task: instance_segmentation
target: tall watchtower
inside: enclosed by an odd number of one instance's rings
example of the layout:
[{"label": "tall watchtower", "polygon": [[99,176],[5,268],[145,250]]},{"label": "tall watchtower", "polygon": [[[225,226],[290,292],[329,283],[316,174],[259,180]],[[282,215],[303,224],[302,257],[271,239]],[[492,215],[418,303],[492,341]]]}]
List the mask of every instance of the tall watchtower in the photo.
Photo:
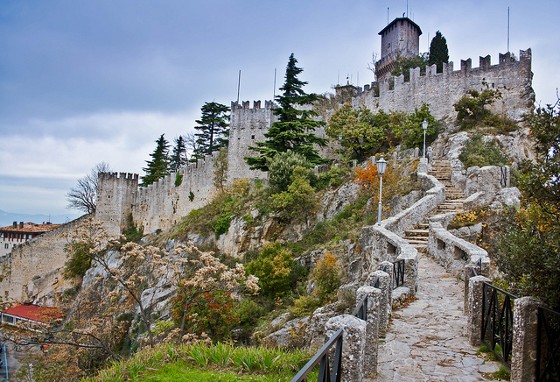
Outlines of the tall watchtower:
[{"label": "tall watchtower", "polygon": [[382,80],[390,75],[395,66],[395,62],[398,57],[413,57],[419,55],[419,37],[422,33],[419,26],[407,17],[403,17],[395,19],[379,32],[381,36],[381,56],[380,60],[376,62],[376,74],[378,81]]}]

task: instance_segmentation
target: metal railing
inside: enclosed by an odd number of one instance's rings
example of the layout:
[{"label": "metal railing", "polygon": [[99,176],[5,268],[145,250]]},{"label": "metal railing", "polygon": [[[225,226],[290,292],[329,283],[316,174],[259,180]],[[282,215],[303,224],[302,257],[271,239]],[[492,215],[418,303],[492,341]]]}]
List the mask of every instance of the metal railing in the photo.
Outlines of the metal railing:
[{"label": "metal railing", "polygon": [[[334,382],[341,382],[342,364],[342,355],[343,329],[341,328],[336,331],[322,347],[304,366],[290,382],[307,382],[307,376],[318,363],[319,365],[319,369],[318,382],[325,382],[329,381]],[[329,357],[330,350],[334,347],[335,348],[334,355],[334,359],[332,367],[330,366]]]},{"label": "metal railing", "polygon": [[498,358],[505,365],[509,368],[511,367],[511,354],[513,339],[513,302],[517,297],[499,288],[488,283],[484,282],[483,287],[482,316],[481,335],[481,339]]},{"label": "metal railing", "polygon": [[404,259],[403,259],[393,262],[393,276],[394,282],[393,289],[401,286],[404,285],[405,273],[405,263]]},{"label": "metal railing", "polygon": [[6,346],[3,342],[0,347],[1,354],[0,355],[0,370],[2,370],[0,373],[0,378],[5,381],[9,381],[9,373],[7,357],[7,351]]},{"label": "metal railing", "polygon": [[560,381],[560,312],[555,311],[545,307],[537,307],[537,342],[536,363],[535,374],[537,382]]},{"label": "metal railing", "polygon": [[[316,354],[309,360],[290,382],[307,382],[307,376],[318,363],[319,369],[318,382],[340,382],[342,371],[342,353],[343,329],[341,328],[336,331]],[[362,320],[367,321],[367,308],[368,296],[365,294],[353,311],[352,315]],[[334,355],[333,357],[334,361],[331,368],[329,358],[329,354],[332,347],[335,347]]]},{"label": "metal railing", "polygon": [[[478,276],[481,272],[482,264],[482,258],[479,258],[475,264],[473,265],[475,266],[470,266],[470,277],[474,277]],[[467,284],[468,286],[468,281]]]},{"label": "metal railing", "polygon": [[352,313],[352,315],[362,320],[367,321],[367,303],[368,297],[369,296],[365,295],[364,296],[360,301],[358,305],[355,308]]}]

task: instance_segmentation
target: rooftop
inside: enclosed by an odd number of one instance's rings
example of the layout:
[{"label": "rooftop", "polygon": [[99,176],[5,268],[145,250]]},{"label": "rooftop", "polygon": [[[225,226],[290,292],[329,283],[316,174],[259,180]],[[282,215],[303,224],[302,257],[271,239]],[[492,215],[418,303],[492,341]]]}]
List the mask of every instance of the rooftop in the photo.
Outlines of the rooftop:
[{"label": "rooftop", "polygon": [[28,304],[18,304],[14,306],[0,312],[4,314],[18,317],[43,323],[47,323],[53,320],[64,317],[64,315],[60,309],[53,307],[44,307],[36,305]]},{"label": "rooftop", "polygon": [[400,18],[396,18],[385,27],[377,34],[382,35],[383,35],[386,30],[387,30],[393,25],[399,21],[405,21],[409,23],[418,30],[418,35],[421,35],[422,33],[421,28],[413,21],[407,17],[402,17]]},{"label": "rooftop", "polygon": [[14,224],[9,226],[1,227],[0,232],[6,232],[29,233],[42,233],[50,231],[59,227],[61,225],[59,224],[45,223],[39,224],[28,222],[25,223],[21,222],[20,223],[14,222]]}]

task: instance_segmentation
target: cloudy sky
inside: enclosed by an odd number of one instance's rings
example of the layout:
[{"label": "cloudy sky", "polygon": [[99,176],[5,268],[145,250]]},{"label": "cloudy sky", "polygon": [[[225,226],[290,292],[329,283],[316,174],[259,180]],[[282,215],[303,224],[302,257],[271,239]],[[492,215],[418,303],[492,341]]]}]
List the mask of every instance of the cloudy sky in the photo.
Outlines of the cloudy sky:
[{"label": "cloudy sky", "polygon": [[[360,87],[374,79],[367,67],[374,53],[380,53],[379,31],[390,21],[407,11],[407,1],[345,0],[157,0],[0,0],[0,211],[76,216],[80,213],[66,208],[66,192],[99,162],[107,162],[113,170],[140,173],[155,146],[154,142],[163,132],[169,141],[181,134],[191,132],[204,102],[215,101],[229,105],[237,96],[238,71],[242,70],[240,100],[272,99],[274,91],[274,74],[277,69],[277,85],[281,85],[288,56],[293,52],[303,70],[302,79],[308,81],[307,92],[330,93],[333,86],[347,79]],[[557,17],[560,13],[560,2],[556,0],[525,1],[481,0],[408,0],[408,16],[421,26],[420,51],[428,51],[429,41],[439,29],[447,39],[451,59],[457,69],[461,59],[473,58],[473,66],[478,66],[478,57],[490,54],[496,64],[499,52],[507,52],[507,10],[510,6],[510,51],[518,55],[520,49],[532,48],[534,80],[537,102],[544,104],[556,101],[556,88],[560,85]]]}]

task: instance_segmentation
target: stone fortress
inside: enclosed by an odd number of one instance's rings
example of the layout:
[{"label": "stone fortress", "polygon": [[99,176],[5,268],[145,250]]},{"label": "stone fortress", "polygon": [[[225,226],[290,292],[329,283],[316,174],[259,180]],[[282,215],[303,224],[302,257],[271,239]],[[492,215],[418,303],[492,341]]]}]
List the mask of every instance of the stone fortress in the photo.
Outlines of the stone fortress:
[{"label": "stone fortress", "polygon": [[[395,19],[380,32],[382,43],[382,56],[376,66],[378,70],[378,80],[362,88],[350,85],[337,86],[335,100],[348,101],[355,107],[364,106],[373,111],[398,111],[410,113],[425,103],[429,105],[430,112],[438,119],[451,121],[454,116],[453,105],[469,90],[496,89],[502,94],[493,106],[496,111],[517,120],[525,113],[532,111],[535,96],[532,89],[531,50],[520,51],[519,60],[509,53],[499,55],[499,62],[492,66],[490,56],[480,57],[478,68],[473,68],[471,59],[461,61],[460,70],[454,70],[453,63],[444,64],[442,73],[437,73],[435,65],[426,67],[425,75],[420,75],[420,68],[410,69],[410,81],[404,81],[404,76],[392,77],[386,72],[400,53],[407,56],[418,55],[418,40],[422,30],[411,20],[405,17]],[[143,227],[145,234],[171,228],[191,211],[203,207],[211,200],[215,193],[214,176],[217,165],[216,154],[180,169],[178,174],[182,175],[181,185],[175,185],[177,174],[172,174],[145,188],[139,188],[139,178],[137,174],[123,173],[104,173],[99,175],[96,219],[102,222],[110,233],[116,236],[132,222],[138,227]],[[60,245],[50,245],[52,251],[39,244],[43,239],[29,242],[0,259],[0,296],[3,300],[36,301],[58,289],[61,285],[54,275],[63,267],[66,256]],[[227,182],[242,178],[267,178],[265,172],[250,170],[243,158],[255,154],[248,148],[265,139],[264,135],[274,121],[273,101],[254,101],[252,107],[248,101],[240,103],[233,102],[231,106],[230,132],[227,159]],[[65,241],[63,233],[68,232],[75,222],[59,229],[59,241]],[[49,241],[53,241],[57,232],[50,232]]]},{"label": "stone fortress", "polygon": [[[381,71],[377,76],[382,79],[362,88],[350,85],[336,86],[336,100],[350,100],[353,107],[365,106],[375,113],[380,110],[412,113],[425,102],[436,119],[447,119],[452,113],[454,104],[469,90],[496,89],[502,94],[493,106],[495,112],[520,120],[522,115],[532,110],[534,98],[532,87],[531,50],[521,51],[517,61],[511,53],[500,54],[498,64],[492,66],[490,56],[480,57],[478,68],[473,68],[471,59],[461,61],[460,70],[453,71],[453,62],[443,65],[443,73],[436,73],[436,65],[428,66],[425,75],[420,75],[420,68],[410,69],[410,81],[404,81],[404,76],[390,77],[385,72],[402,52],[403,56],[419,55],[418,42],[421,30],[414,22],[405,17],[396,19],[380,32],[382,40],[382,55],[376,66]],[[179,171],[183,178],[183,183],[176,187],[174,183],[176,174],[171,174],[153,185],[138,189],[138,176],[124,173],[103,174],[100,179],[99,198],[97,209],[97,218],[105,222],[110,231],[117,233],[124,228],[131,214],[135,225],[144,227],[144,232],[149,233],[170,228],[191,211],[201,207],[211,200],[214,190],[214,175],[215,157],[210,156],[197,164],[190,164]],[[255,101],[252,106],[246,101],[240,104],[232,102],[231,113],[227,176],[229,182],[241,178],[265,178],[266,174],[257,170],[250,170],[243,157],[255,155],[250,149],[256,142],[265,140],[264,136],[274,119],[272,101]],[[394,50],[389,46],[398,46]]]}]

